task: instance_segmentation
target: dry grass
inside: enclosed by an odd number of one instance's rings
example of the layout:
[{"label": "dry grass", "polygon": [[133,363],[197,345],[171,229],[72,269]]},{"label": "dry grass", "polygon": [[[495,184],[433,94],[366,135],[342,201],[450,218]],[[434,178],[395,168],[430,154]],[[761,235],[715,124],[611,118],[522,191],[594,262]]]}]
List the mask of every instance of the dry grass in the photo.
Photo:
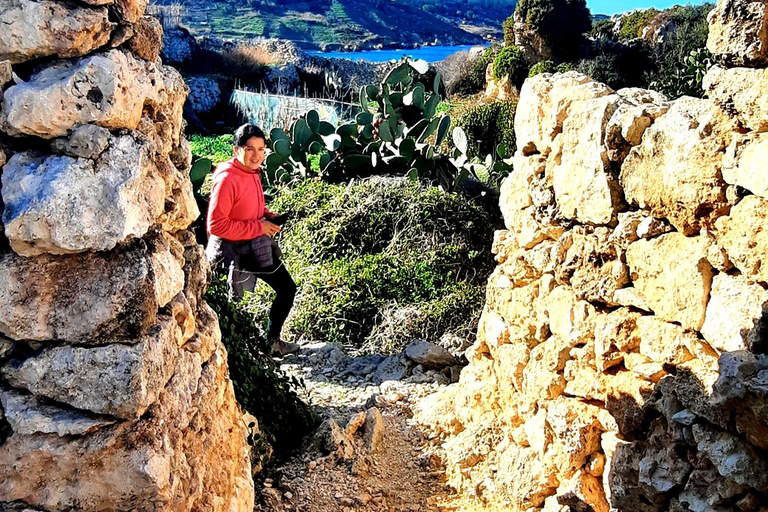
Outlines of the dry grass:
[{"label": "dry grass", "polygon": [[181,25],[183,16],[186,10],[184,6],[181,2],[176,1],[167,5],[162,5],[154,3],[150,3],[147,8],[147,14],[154,16],[160,21],[164,29],[166,30],[175,28]]}]

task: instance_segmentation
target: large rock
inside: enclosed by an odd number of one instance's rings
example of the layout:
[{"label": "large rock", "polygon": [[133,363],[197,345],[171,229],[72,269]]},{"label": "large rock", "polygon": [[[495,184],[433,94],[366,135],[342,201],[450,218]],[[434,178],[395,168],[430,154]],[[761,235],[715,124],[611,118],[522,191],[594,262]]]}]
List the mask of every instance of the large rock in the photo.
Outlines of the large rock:
[{"label": "large rock", "polygon": [[768,200],[753,195],[745,198],[732,208],[729,216],[718,220],[716,234],[718,244],[726,250],[729,259],[742,273],[750,281],[757,281],[768,283],[768,231],[766,227],[768,223]]},{"label": "large rock", "polygon": [[146,10],[149,0],[114,0],[115,9],[122,22],[127,23],[136,23],[140,21]]},{"label": "large rock", "polygon": [[608,224],[614,222],[618,211],[623,201],[622,193],[615,175],[610,172],[610,161],[605,140],[606,127],[622,100],[617,94],[583,101],[572,101],[562,125],[562,132],[556,139],[553,158],[560,163],[555,163],[551,174],[557,203],[563,216],[583,223],[596,224]]},{"label": "large rock", "polygon": [[694,437],[698,447],[718,470],[719,474],[730,479],[739,484],[754,488],[763,493],[768,492],[768,462],[759,450],[746,444],[737,436],[714,428],[706,424],[696,424],[692,427]]},{"label": "large rock", "polygon": [[23,360],[12,361],[1,370],[12,386],[26,389],[36,395],[95,413],[136,420],[154,403],[173,373],[180,346],[183,341],[175,320],[169,317],[161,317],[157,325],[134,344],[115,343],[96,347],[84,347],[62,346],[47,348],[40,353]]},{"label": "large rock", "polygon": [[607,86],[577,72],[569,72],[564,74],[540,74],[525,81],[522,88],[515,116],[515,129],[517,146],[524,156],[539,153],[547,157],[552,150],[553,142],[562,129],[572,103],[591,100],[613,94],[613,90]]},{"label": "large rock", "polygon": [[725,69],[718,66],[713,66],[704,77],[703,86],[709,97],[724,105],[732,106],[734,113],[744,126],[752,130],[760,132],[768,131],[768,73],[768,69],[735,68]]},{"label": "large rock", "polygon": [[622,162],[631,148],[639,144],[646,129],[660,116],[667,112],[669,108],[669,104],[664,96],[657,92],[635,88],[625,88],[616,92],[622,101],[616,103],[618,108],[614,112],[605,129],[605,145],[608,151],[607,156],[613,162]]},{"label": "large rock", "polygon": [[763,171],[763,165],[764,155],[768,153],[768,134],[751,134],[743,137],[736,137],[727,151],[723,169],[723,178],[727,183],[740,186],[763,198],[768,198],[768,178]]},{"label": "large rock", "polygon": [[443,347],[423,340],[415,340],[406,346],[405,353],[408,357],[418,363],[430,368],[442,368],[454,365],[458,363],[454,357]]},{"label": "large rock", "polygon": [[77,509],[99,511],[124,511],[139,510],[161,512],[203,510],[216,512],[249,511],[253,506],[253,490],[242,414],[235,400],[231,383],[227,376],[226,356],[222,346],[204,366],[197,354],[182,352],[177,362],[176,372],[157,401],[138,422],[123,421],[84,435],[60,437],[56,434],[25,435],[15,431],[0,448],[0,502],[20,501],[33,507],[49,510]]},{"label": "large rock", "polygon": [[758,67],[768,63],[768,5],[762,0],[719,0],[716,8],[708,15],[709,29],[707,47],[715,56],[717,60],[732,66],[749,66]]},{"label": "large rock", "polygon": [[661,218],[668,218],[677,229],[687,235],[695,234],[703,227],[711,226],[718,217],[728,212],[730,202],[726,195],[727,184],[722,179],[723,151],[729,142],[729,124],[722,113],[711,101],[691,98],[683,98],[673,103],[668,112],[662,116],[646,131],[641,144],[632,149],[622,166],[620,177],[627,201],[650,211],[651,215]]},{"label": "large rock", "polygon": [[714,277],[705,319],[701,332],[705,339],[715,348],[724,352],[743,350],[765,350],[767,321],[768,309],[768,292],[758,284],[750,284],[741,276],[736,277],[725,274],[720,274]]},{"label": "large rock", "polygon": [[152,16],[144,16],[133,26],[134,34],[127,43],[127,47],[139,58],[145,60],[153,62],[158,60],[163,44],[163,29],[159,20]]},{"label": "large rock", "polygon": [[685,328],[699,330],[704,321],[714,270],[707,260],[707,253],[710,243],[707,237],[686,237],[679,233],[671,233],[649,240],[640,240],[630,245],[626,254],[627,261],[635,287],[642,295],[647,303],[660,318],[672,322],[678,322]]},{"label": "large rock", "polygon": [[107,417],[101,417],[62,407],[43,403],[34,396],[17,390],[7,389],[0,391],[0,400],[5,417],[14,433],[23,435],[44,434],[55,434],[61,436],[86,434],[116,423],[118,419]]},{"label": "large rock", "polygon": [[57,61],[32,76],[29,81],[11,87],[5,91],[4,113],[6,118],[5,129],[11,135],[32,135],[45,138],[51,138],[65,135],[79,125],[91,123],[110,129],[137,129],[145,107],[158,110],[168,109],[165,105],[178,103],[174,97],[186,95],[186,88],[179,85],[181,78],[177,71],[165,66],[138,60],[130,54],[116,49],[105,53],[87,56],[73,61]]},{"label": "large rock", "polygon": [[0,289],[0,332],[13,339],[46,341],[63,340],[91,345],[108,343],[110,338],[134,338],[142,335],[155,323],[158,308],[164,306],[182,289],[185,280],[180,259],[171,252],[174,248],[166,239],[153,239],[150,248],[144,240],[138,240],[125,247],[105,253],[74,255],[66,257],[43,256],[27,258],[11,254],[0,255],[0,282],[5,283]]},{"label": "large rock", "polygon": [[6,165],[2,177],[2,196],[6,206],[2,218],[8,238],[15,252],[25,256],[111,250],[119,243],[131,237],[141,238],[165,210],[166,186],[157,171],[148,148],[145,144],[129,135],[111,138],[109,149],[96,160],[63,156],[38,157],[32,152],[16,153]]},{"label": "large rock", "polygon": [[73,57],[84,55],[104,45],[109,41],[111,32],[116,24],[110,23],[107,8],[80,7],[75,4],[48,0],[0,0],[0,25],[4,26],[0,34],[0,61],[7,60],[17,63],[48,56]]}]

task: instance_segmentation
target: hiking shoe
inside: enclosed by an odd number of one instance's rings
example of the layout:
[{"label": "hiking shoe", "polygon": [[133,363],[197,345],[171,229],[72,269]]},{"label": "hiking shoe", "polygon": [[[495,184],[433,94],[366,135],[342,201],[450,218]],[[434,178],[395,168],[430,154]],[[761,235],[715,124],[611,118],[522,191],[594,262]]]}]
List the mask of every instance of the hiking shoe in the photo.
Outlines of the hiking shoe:
[{"label": "hiking shoe", "polygon": [[275,356],[283,357],[286,355],[298,352],[300,350],[300,346],[295,343],[285,342],[278,339],[272,343],[271,347],[272,355]]}]

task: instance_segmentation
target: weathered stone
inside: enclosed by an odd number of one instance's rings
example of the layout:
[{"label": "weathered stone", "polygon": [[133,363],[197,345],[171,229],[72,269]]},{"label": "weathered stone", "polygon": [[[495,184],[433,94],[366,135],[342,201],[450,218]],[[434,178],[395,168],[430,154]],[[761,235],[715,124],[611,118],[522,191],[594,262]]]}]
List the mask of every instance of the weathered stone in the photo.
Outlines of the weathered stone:
[{"label": "weathered stone", "polygon": [[768,89],[768,69],[735,68],[727,69],[717,66],[713,66],[704,77],[703,86],[710,98],[724,105],[730,105],[734,110],[736,116],[746,128],[758,132],[768,131],[768,100],[766,96]]},{"label": "weathered stone", "polygon": [[15,432],[0,448],[0,502],[17,500],[45,510],[85,509],[90,510],[186,512],[201,510],[217,512],[252,510],[253,495],[245,430],[231,384],[227,376],[226,356],[222,346],[204,366],[196,354],[181,352],[175,374],[158,400],[139,422],[120,422],[87,435],[59,437],[55,434],[27,436]]},{"label": "weathered stone", "polygon": [[96,159],[106,150],[110,143],[111,135],[107,129],[93,125],[82,125],[74,130],[73,134],[68,138],[60,138],[52,141],[51,146],[54,151],[65,154],[72,157],[78,157]]},{"label": "weathered stone", "polygon": [[579,343],[583,343],[594,337],[594,325],[596,314],[594,306],[587,302],[578,299],[571,289],[564,286],[558,286],[547,296],[547,309],[549,317],[550,329],[553,334],[570,343],[572,347]]},{"label": "weathered stone", "polygon": [[627,438],[632,438],[643,433],[643,429],[647,427],[646,418],[645,404],[653,391],[653,384],[648,380],[638,376],[632,371],[620,371],[614,375],[604,374],[603,379],[606,394],[605,407],[615,422],[617,431]]},{"label": "weathered stone", "polygon": [[567,481],[562,483],[557,490],[557,500],[560,505],[570,507],[566,510],[590,510],[594,512],[609,512],[611,508],[606,498],[601,482],[593,476],[585,472],[579,471]]},{"label": "weathered stone", "polygon": [[426,367],[435,368],[441,368],[454,365],[457,363],[454,357],[445,349],[438,345],[421,340],[415,340],[407,345],[405,349],[405,353],[409,358]]},{"label": "weathered stone", "polygon": [[15,434],[25,435],[44,434],[55,434],[59,436],[78,435],[86,434],[107,426],[114,424],[117,420],[113,418],[88,415],[82,412],[64,408],[54,405],[43,404],[32,395],[26,394],[16,390],[8,389],[0,391],[0,399],[5,416]]},{"label": "weathered stone", "polygon": [[13,72],[12,65],[11,61],[7,60],[0,60],[0,90],[9,82],[13,79]]},{"label": "weathered stone", "polygon": [[134,345],[119,343],[87,348],[67,346],[51,347],[22,361],[12,361],[1,370],[11,385],[74,407],[101,414],[136,420],[154,403],[172,375],[181,342],[181,335],[173,318],[165,317]]},{"label": "weathered stone", "polygon": [[[66,258],[47,256],[25,258],[10,254],[0,255],[0,281],[7,285],[0,288],[0,332],[13,339],[46,341],[51,340],[63,340],[87,344],[101,344],[107,338],[132,338],[142,335],[155,322],[157,309],[164,305],[161,299],[172,299],[183,287],[183,273],[177,269],[156,265],[155,260],[162,259],[152,251],[170,251],[169,245],[160,245],[149,249],[144,241],[138,240],[126,247],[106,253],[73,255]],[[28,280],[27,276],[35,276],[35,280]]]},{"label": "weathered stone", "polygon": [[723,169],[723,178],[727,183],[740,186],[763,198],[768,198],[768,179],[762,171],[762,165],[764,156],[768,150],[768,133],[752,134],[742,137],[735,138],[727,151]]},{"label": "weathered stone", "polygon": [[115,25],[109,21],[107,8],[84,8],[71,4],[47,0],[36,1],[30,0],[1,0],[0,5],[0,23],[4,28],[0,38],[0,60],[10,60],[13,64],[47,56],[72,57],[84,55],[106,44]]},{"label": "weathered stone", "polygon": [[388,357],[378,366],[373,376],[374,380],[377,384],[390,380],[401,380],[407,376],[415,365],[412,361],[407,358],[402,354],[396,354]]},{"label": "weathered stone", "polygon": [[654,316],[646,316],[638,318],[636,335],[640,339],[639,352],[655,362],[679,365],[694,358],[694,351],[698,339],[695,332],[686,330],[678,325],[665,322]]},{"label": "weathered stone", "polygon": [[534,346],[544,339],[539,335],[544,333],[545,327],[548,323],[546,318],[541,315],[527,315],[528,311],[520,308],[529,307],[537,301],[540,289],[538,281],[523,287],[514,287],[507,276],[498,268],[492,275],[489,281],[494,284],[489,288],[489,293],[492,298],[488,301],[495,305],[495,309],[508,326],[508,339],[512,342],[523,342],[530,346]]},{"label": "weathered stone", "polygon": [[673,103],[669,111],[658,119],[646,132],[641,144],[632,149],[622,166],[620,177],[627,201],[650,211],[652,216],[669,219],[674,226],[685,235],[695,234],[703,227],[709,226],[720,216],[727,213],[730,203],[726,195],[727,184],[721,178],[723,150],[729,143],[729,123],[711,101],[691,98],[683,98]]},{"label": "weathered stone", "polygon": [[365,410],[365,420],[363,426],[363,434],[364,444],[368,452],[372,454],[378,453],[383,447],[385,439],[385,424],[383,416],[378,408],[373,407]]},{"label": "weathered stone", "polygon": [[731,412],[738,431],[745,436],[750,443],[763,449],[768,449],[768,386],[766,386],[766,377],[768,377],[768,355],[758,355],[744,351],[738,351],[722,354],[719,361],[719,370],[717,379],[712,389],[712,403]]},{"label": "weathered stone", "polygon": [[679,233],[671,233],[649,240],[640,240],[631,244],[627,251],[626,256],[634,286],[642,295],[648,304],[659,317],[665,320],[679,322],[683,327],[698,330],[703,323],[714,271],[706,258],[710,239],[703,237],[688,238]]},{"label": "weathered stone", "polygon": [[640,459],[644,456],[643,446],[639,443],[620,440],[614,432],[606,432],[601,439],[601,444],[607,460],[603,485],[607,499],[613,508],[617,510],[631,510],[635,512],[660,512],[664,510],[662,502],[658,505],[654,503],[654,497],[658,502],[658,497],[650,494],[640,486],[638,468]]},{"label": "weathered stone", "polygon": [[645,449],[645,453],[638,465],[639,477],[639,482],[648,494],[657,494],[663,496],[674,488],[684,484],[692,469],[691,464],[680,455],[682,447],[676,444],[669,436],[663,426],[659,425],[652,433]]},{"label": "weathered stone", "polygon": [[756,449],[743,443],[737,436],[714,428],[706,424],[695,424],[692,428],[698,449],[705,454],[717,469],[719,474],[734,481],[735,483],[754,488],[763,493],[768,492],[768,462],[762,454]]},{"label": "weathered stone", "polygon": [[575,474],[577,470],[583,466],[592,454],[599,450],[601,435],[603,428],[599,420],[599,408],[584,403],[579,400],[561,397],[547,406],[547,421],[553,434],[553,451],[557,452],[550,455],[559,472],[567,478]]},{"label": "weathered stone", "polygon": [[701,329],[702,335],[714,348],[726,352],[741,350],[763,350],[766,336],[766,315],[768,315],[768,292],[759,285],[748,283],[744,278],[720,274],[714,277],[710,298],[704,323]]},{"label": "weathered stone", "polygon": [[768,232],[765,228],[768,224],[768,201],[755,195],[746,197],[731,209],[730,216],[718,220],[716,234],[718,244],[725,249],[731,262],[736,266],[749,281],[760,281],[768,284],[768,238]]},{"label": "weathered stone", "polygon": [[159,20],[152,16],[143,16],[133,27],[133,35],[128,41],[127,46],[135,56],[141,59],[154,62],[159,58],[163,43],[163,30]]},{"label": "weathered stone", "polygon": [[620,306],[629,307],[633,307],[648,312],[652,312],[652,310],[644,296],[634,287],[627,287],[618,290],[614,293],[613,302]]},{"label": "weathered stone", "polygon": [[116,11],[122,22],[127,23],[137,23],[144,16],[149,0],[114,0]]},{"label": "weathered stone", "polygon": [[709,28],[707,47],[715,56],[718,61],[733,66],[753,66],[758,67],[768,63],[768,7],[763,0],[719,0],[716,7],[708,16]]},{"label": "weathered stone", "polygon": [[171,68],[140,60],[119,50],[111,50],[104,53],[92,55],[72,61],[57,61],[32,76],[29,81],[11,87],[5,91],[4,111],[6,118],[6,131],[11,135],[32,135],[45,138],[52,138],[66,135],[77,126],[90,123],[110,129],[136,129],[146,106],[161,111],[168,109],[163,105],[169,103],[176,104],[175,96],[186,96],[186,87],[175,87],[181,79],[177,71]]},{"label": "weathered stone", "polygon": [[89,159],[64,156],[36,157],[33,152],[16,153],[4,168],[2,194],[6,206],[3,217],[6,233],[15,252],[24,256],[33,256],[45,253],[56,254],[111,250],[119,243],[131,237],[142,237],[161,215],[165,202],[165,188],[146,147],[133,137],[127,135],[111,139],[110,148],[95,162]]},{"label": "weathered stone", "polygon": [[320,449],[327,454],[332,454],[341,460],[346,461],[352,460],[355,454],[354,450],[355,448],[354,440],[349,436],[345,430],[341,428],[333,418],[329,418],[322,423],[315,434],[315,442]]},{"label": "weathered stone", "polygon": [[614,93],[609,87],[577,72],[569,72],[564,74],[540,74],[525,81],[521,90],[515,117],[515,127],[517,146],[525,157],[538,152],[547,157],[552,150],[552,144],[557,134],[561,131],[572,102],[590,100]]},{"label": "weathered stone", "polygon": [[512,445],[500,454],[498,465],[499,469],[497,483],[505,495],[509,496],[514,504],[521,509],[525,509],[530,506],[537,507],[541,506],[546,497],[556,494],[558,482],[555,474],[550,471],[537,457],[535,451],[529,448],[522,448]]},{"label": "weathered stone", "polygon": [[633,312],[626,308],[621,308],[607,315],[600,315],[596,317],[594,334],[595,338],[595,363],[598,370],[603,371],[622,362],[625,354],[638,348],[640,344],[640,338],[636,332],[637,322],[640,317],[639,313]]},{"label": "weathered stone", "polygon": [[174,166],[181,171],[188,174],[192,159],[192,151],[189,142],[186,138],[182,137],[179,142],[179,145],[174,148],[169,155]]},{"label": "weathered stone", "polygon": [[[529,191],[529,186],[533,177],[544,172],[545,168],[546,159],[539,155],[528,157],[517,154],[513,160],[513,170],[503,182],[500,191],[500,199],[499,203],[504,219],[512,220],[513,216],[513,212],[524,209],[534,204]],[[506,224],[510,230],[511,228],[510,224]]]},{"label": "weathered stone", "polygon": [[559,281],[570,283],[577,297],[584,300],[601,302],[611,305],[616,305],[613,299],[615,292],[629,283],[629,272],[625,263],[621,261],[621,255],[614,244],[609,243],[610,231],[606,228],[575,228],[566,236],[570,236],[570,243],[562,260],[557,261],[555,273]]},{"label": "weathered stone", "polygon": [[557,203],[562,215],[567,218],[590,224],[606,224],[615,223],[617,214],[623,200],[617,179],[610,171],[608,148],[605,144],[605,134],[608,123],[622,101],[618,95],[610,95],[584,101],[573,101],[569,106],[568,115],[563,122],[562,132],[556,139],[554,157],[560,163],[553,166],[551,174]]},{"label": "weathered stone", "polygon": [[687,509],[693,512],[707,512],[721,508],[727,509],[729,500],[735,496],[744,493],[749,489],[721,476],[713,466],[705,469],[696,469],[692,471],[683,491],[679,495],[680,501],[687,506]]}]

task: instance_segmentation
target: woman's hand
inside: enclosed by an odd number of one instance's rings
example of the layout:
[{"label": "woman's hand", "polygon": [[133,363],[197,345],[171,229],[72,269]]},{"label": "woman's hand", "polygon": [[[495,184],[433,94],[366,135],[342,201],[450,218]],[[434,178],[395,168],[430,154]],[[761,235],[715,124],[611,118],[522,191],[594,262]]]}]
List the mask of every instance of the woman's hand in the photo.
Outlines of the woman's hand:
[{"label": "woman's hand", "polygon": [[276,234],[282,229],[277,225],[265,219],[261,219],[262,230],[265,235],[272,237]]}]

